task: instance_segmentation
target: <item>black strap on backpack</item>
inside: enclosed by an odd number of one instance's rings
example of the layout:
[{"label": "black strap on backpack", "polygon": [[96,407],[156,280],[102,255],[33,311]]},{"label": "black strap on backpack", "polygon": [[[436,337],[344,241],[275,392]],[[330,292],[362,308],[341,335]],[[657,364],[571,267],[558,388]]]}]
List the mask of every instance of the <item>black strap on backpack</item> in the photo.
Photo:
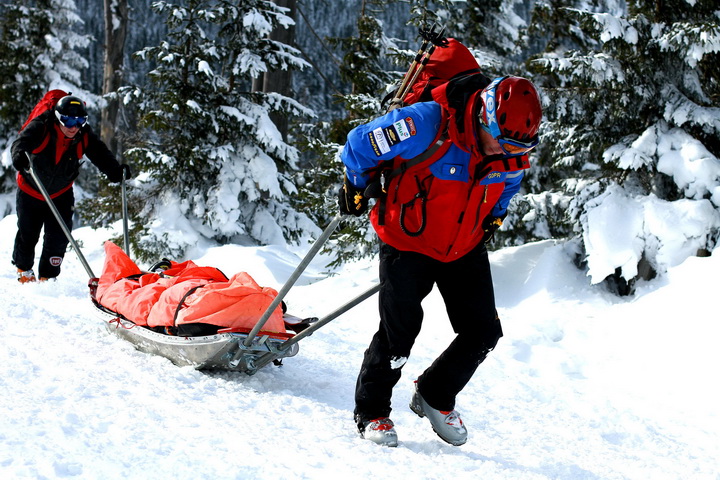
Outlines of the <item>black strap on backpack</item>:
[{"label": "black strap on backpack", "polygon": [[185,293],[179,301],[173,315],[173,326],[177,327],[177,318],[184,304],[185,300],[199,289],[207,285],[205,284],[201,285],[198,285],[191,288]]}]

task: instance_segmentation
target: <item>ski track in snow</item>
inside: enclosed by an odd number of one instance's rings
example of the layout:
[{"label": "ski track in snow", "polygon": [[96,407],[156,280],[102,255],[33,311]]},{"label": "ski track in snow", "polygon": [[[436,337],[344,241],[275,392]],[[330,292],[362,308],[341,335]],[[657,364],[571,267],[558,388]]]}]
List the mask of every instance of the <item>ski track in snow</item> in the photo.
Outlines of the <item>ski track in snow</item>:
[{"label": "ski track in snow", "polygon": [[[85,270],[71,251],[57,282],[18,286],[11,267],[0,275],[0,308],[5,314],[0,352],[0,477],[10,479],[292,479],[389,477],[395,479],[720,479],[717,374],[719,364],[717,308],[709,299],[718,287],[719,258],[691,258],[662,280],[641,286],[637,297],[622,300],[591,288],[583,275],[568,264],[561,247],[543,242],[491,254],[504,337],[459,397],[457,406],[471,434],[466,446],[450,447],[436,436],[427,422],[408,410],[414,380],[453,338],[437,290],[425,302],[426,322],[393,395],[393,417],[401,441],[398,449],[380,447],[357,437],[352,417],[354,384],[364,351],[378,324],[375,296],[301,342],[299,355],[284,360],[283,367],[266,366],[253,376],[224,372],[202,372],[172,365],[167,359],[134,351],[132,345],[106,332],[88,298]],[[319,258],[286,297],[292,314],[321,316],[367,289],[375,279],[377,265],[372,260],[346,266],[339,275],[324,278]],[[304,250],[283,247],[233,247],[213,249],[196,263],[222,267],[226,274],[245,269],[261,283],[280,289],[279,271],[288,276]],[[109,234],[83,228],[75,231],[96,274],[102,270],[102,242]],[[0,220],[0,252],[10,259],[15,221],[13,216]]]}]

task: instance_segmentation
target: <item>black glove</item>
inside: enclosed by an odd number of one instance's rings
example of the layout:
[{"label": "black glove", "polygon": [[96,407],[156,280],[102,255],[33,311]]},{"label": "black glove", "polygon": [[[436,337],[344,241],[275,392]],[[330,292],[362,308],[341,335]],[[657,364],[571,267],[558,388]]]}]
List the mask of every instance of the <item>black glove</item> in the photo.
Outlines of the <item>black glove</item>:
[{"label": "black glove", "polygon": [[110,183],[120,183],[123,179],[127,180],[127,179],[131,178],[131,174],[130,167],[125,164],[121,164],[118,169],[114,171],[112,175],[106,175]]},{"label": "black glove", "polygon": [[505,214],[499,217],[489,215],[483,220],[482,227],[484,231],[483,242],[488,243],[494,236],[495,231],[503,225],[503,221],[507,214]]},{"label": "black glove", "polygon": [[20,154],[13,156],[12,162],[14,167],[19,171],[27,171],[30,165],[28,157],[25,152],[20,152]]},{"label": "black glove", "polygon": [[344,182],[338,193],[338,202],[340,214],[347,215],[361,216],[368,209],[368,199],[363,196],[363,190],[358,188],[351,184],[347,178],[345,178]]}]

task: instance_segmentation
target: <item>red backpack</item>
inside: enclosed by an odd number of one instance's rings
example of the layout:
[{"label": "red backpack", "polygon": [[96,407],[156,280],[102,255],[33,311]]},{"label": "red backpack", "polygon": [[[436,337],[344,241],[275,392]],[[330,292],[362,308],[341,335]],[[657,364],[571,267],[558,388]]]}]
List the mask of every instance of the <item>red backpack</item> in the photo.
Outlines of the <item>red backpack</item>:
[{"label": "red backpack", "polygon": [[[403,98],[401,106],[405,106],[420,102],[433,101],[432,90],[453,80],[462,86],[457,89],[458,93],[467,92],[474,92],[490,83],[490,79],[481,74],[481,69],[477,61],[467,47],[454,38],[448,38],[434,48],[430,56]],[[383,182],[387,182],[407,169],[431,159],[435,160],[446,152],[450,144],[444,144],[447,137],[447,118],[443,117],[443,126],[439,129],[438,134],[427,150],[413,158],[404,160],[402,167],[385,173]],[[369,198],[381,198],[380,184],[376,181],[369,185],[365,192],[365,196]],[[397,91],[390,94],[383,102],[384,103],[391,97],[397,95]]]},{"label": "red backpack", "polygon": [[[501,172],[516,171],[529,167],[526,157],[519,157],[515,160],[503,158],[496,160],[472,155],[467,167],[473,181],[451,185],[447,182],[435,182],[430,166],[447,153],[453,145],[468,151],[460,146],[461,138],[474,137],[468,129],[473,127],[472,107],[491,79],[482,73],[476,60],[467,48],[455,39],[448,39],[447,46],[438,45],[402,100],[402,106],[434,100],[443,107],[442,122],[427,150],[412,158],[395,157],[390,165],[384,162],[364,192],[365,197],[378,199],[369,217],[378,235],[384,242],[402,250],[415,251],[444,262],[463,256],[481,242],[483,237],[482,220],[488,216],[504,190],[504,183],[493,181],[481,185],[479,180],[494,171]],[[462,212],[453,210],[465,201]],[[450,220],[447,215],[458,215]],[[428,224],[436,226],[426,230]]]},{"label": "red backpack", "polygon": [[68,93],[59,89],[55,89],[47,92],[39,102],[35,106],[20,130],[21,132],[30,122],[30,121],[49,110],[53,109],[59,100],[60,99],[68,95]]},{"label": "red backpack", "polygon": [[434,49],[431,56],[404,99],[403,104],[408,105],[432,100],[430,93],[432,89],[455,78],[471,74],[480,73],[481,69],[477,61],[467,47],[454,38],[448,38],[446,45]]}]

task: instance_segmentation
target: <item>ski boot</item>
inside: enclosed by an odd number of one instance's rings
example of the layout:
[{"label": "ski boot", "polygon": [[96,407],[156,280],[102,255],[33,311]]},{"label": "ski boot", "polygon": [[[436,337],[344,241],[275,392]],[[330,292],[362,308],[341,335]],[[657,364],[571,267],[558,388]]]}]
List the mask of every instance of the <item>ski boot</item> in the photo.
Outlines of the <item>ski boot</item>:
[{"label": "ski boot", "polygon": [[458,446],[466,443],[468,432],[461,419],[458,412],[454,410],[448,411],[440,411],[429,406],[419,392],[416,381],[414,395],[410,404],[410,409],[420,417],[427,417],[430,422],[433,429],[440,438],[451,445]]},{"label": "ski boot", "polygon": [[398,443],[398,439],[397,434],[394,428],[394,424],[389,417],[380,417],[373,420],[359,422],[358,425],[359,432],[361,437],[383,446],[393,447],[397,447]]},{"label": "ski boot", "polygon": [[17,271],[17,278],[19,283],[24,283],[33,282],[37,281],[34,273],[32,269],[24,271],[18,268]]}]

